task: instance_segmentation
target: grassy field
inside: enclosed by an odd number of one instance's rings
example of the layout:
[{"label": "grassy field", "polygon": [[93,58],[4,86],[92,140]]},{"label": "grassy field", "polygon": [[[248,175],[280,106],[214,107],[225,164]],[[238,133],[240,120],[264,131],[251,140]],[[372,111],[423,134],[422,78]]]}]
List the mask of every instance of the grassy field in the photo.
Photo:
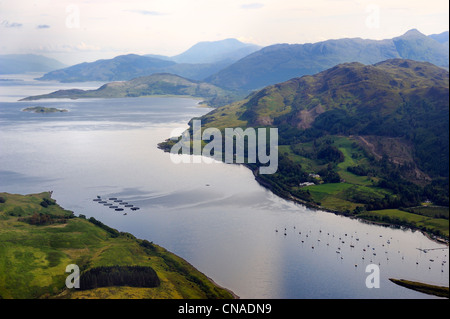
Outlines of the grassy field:
[{"label": "grassy field", "polygon": [[367,186],[373,186],[375,180],[366,176],[358,176],[346,170],[351,166],[355,166],[368,163],[366,158],[365,158],[364,154],[360,148],[355,148],[353,140],[346,138],[343,137],[335,139],[334,145],[343,153],[344,157],[344,161],[337,165],[337,171],[343,180],[349,183],[358,185]]},{"label": "grassy field", "polygon": [[[133,235],[125,233],[112,233],[106,228],[99,227],[86,219],[74,216],[72,212],[65,210],[56,204],[44,208],[41,204],[44,198],[50,199],[50,194],[18,195],[0,193],[0,286],[0,298],[24,299],[37,298],[156,298],[160,299],[187,298],[233,298],[231,293],[217,286],[187,262],[157,245],[137,239]],[[152,288],[108,287],[82,291],[65,288],[65,280],[68,275],[65,270],[68,264],[77,264],[82,272],[93,267],[118,265],[119,266],[147,266],[155,270],[161,282],[160,287]],[[58,222],[42,225],[34,225],[20,220],[34,215],[34,213],[59,217]]]},{"label": "grassy field", "polygon": [[408,226],[419,229],[425,230],[434,233],[439,232],[448,238],[449,234],[449,219],[437,218],[421,215],[397,209],[384,209],[386,210],[369,211],[361,214],[360,217],[368,219],[390,223],[395,224]]},{"label": "grassy field", "polygon": [[[359,206],[364,206],[364,203],[371,199],[382,199],[386,195],[391,193],[387,190],[383,189],[376,186],[377,179],[373,177],[363,176],[358,176],[346,170],[351,166],[361,165],[367,163],[367,159],[361,149],[355,146],[354,141],[348,138],[342,137],[333,137],[333,145],[341,151],[344,156],[344,160],[336,165],[336,171],[342,179],[342,183],[333,183],[319,184],[301,188],[309,191],[314,201],[320,203],[320,206],[326,209],[334,211],[352,211]],[[328,164],[296,154],[289,145],[283,145],[279,147],[279,153],[285,155],[292,161],[300,164],[305,171],[315,174],[328,165]],[[304,143],[300,146],[307,151],[311,151],[313,147],[312,143]]]},{"label": "grassy field", "polygon": [[[392,195],[391,191],[377,186],[378,178],[371,176],[357,176],[346,169],[352,166],[365,166],[369,164],[364,151],[356,145],[353,139],[345,137],[333,137],[333,145],[344,155],[344,159],[336,165],[336,171],[341,179],[341,183],[321,183],[314,185],[300,188],[311,194],[311,198],[323,208],[332,211],[349,213],[371,201],[383,200],[386,195]],[[401,225],[423,230],[435,234],[439,234],[449,238],[449,208],[436,206],[421,206],[403,210],[395,209],[389,209],[359,213],[358,217],[385,223]],[[299,155],[288,145],[283,145],[279,147],[280,154],[287,157],[292,161],[301,165],[304,170],[315,174],[328,165],[317,160]],[[314,147],[312,142],[296,145],[296,147],[302,149],[306,154],[311,153]],[[293,190],[299,190],[300,187],[294,187]]]},{"label": "grassy field", "polygon": [[328,184],[324,184],[304,187],[303,190],[308,190],[311,194],[314,201],[320,203],[320,206],[325,207],[332,210],[343,211],[347,210],[352,210],[356,208],[357,204],[348,201],[342,198],[345,191],[349,189],[353,185],[346,183],[332,183]]},{"label": "grassy field", "polygon": [[435,206],[422,206],[418,207],[414,207],[407,210],[413,213],[430,217],[435,218],[440,218],[449,219],[449,207]]},{"label": "grassy field", "polygon": [[314,201],[320,203],[320,206],[333,211],[353,211],[356,207],[363,206],[363,203],[358,203],[357,199],[366,198],[383,198],[387,191],[376,187],[369,187],[345,182],[343,183],[329,183],[303,187],[302,189],[309,191]]}]

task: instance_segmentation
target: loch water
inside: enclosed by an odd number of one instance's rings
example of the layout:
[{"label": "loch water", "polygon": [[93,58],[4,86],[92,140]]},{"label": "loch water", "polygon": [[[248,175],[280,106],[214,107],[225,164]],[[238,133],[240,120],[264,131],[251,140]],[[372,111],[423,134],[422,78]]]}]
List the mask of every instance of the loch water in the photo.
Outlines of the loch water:
[{"label": "loch water", "polygon": [[[436,298],[392,284],[388,278],[406,279],[449,286],[448,247],[430,240],[420,232],[375,225],[321,211],[313,210],[278,197],[257,183],[252,173],[244,166],[219,163],[173,163],[169,155],[156,147],[158,143],[186,128],[189,119],[208,113],[210,109],[198,106],[199,100],[184,98],[142,98],[18,101],[25,96],[48,93],[61,88],[96,88],[100,83],[79,83],[65,84],[35,81],[31,76],[9,76],[10,81],[0,81],[0,192],[26,194],[53,190],[53,198],[66,209],[95,218],[112,227],[155,243],[182,257],[220,285],[229,289],[242,298],[300,299],[305,298]],[[368,265],[377,265],[380,271],[380,288],[368,288],[365,281],[373,273],[365,271]],[[98,197],[110,203],[121,204],[109,198],[116,198],[140,208],[134,211],[123,205],[124,211],[117,211],[93,200]],[[37,114],[21,111],[34,105],[67,109],[66,113]]]}]

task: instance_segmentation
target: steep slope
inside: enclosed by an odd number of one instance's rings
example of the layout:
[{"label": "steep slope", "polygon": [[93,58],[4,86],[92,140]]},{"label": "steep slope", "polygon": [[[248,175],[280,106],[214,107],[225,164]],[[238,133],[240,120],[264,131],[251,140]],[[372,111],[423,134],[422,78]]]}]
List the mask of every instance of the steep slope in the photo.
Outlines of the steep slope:
[{"label": "steep slope", "polygon": [[311,75],[345,62],[359,62],[365,64],[371,64],[394,58],[409,58],[417,60],[430,62],[439,66],[448,67],[448,47],[431,38],[426,36],[414,29],[399,37],[383,40],[368,40],[357,38],[332,40],[311,44],[279,44],[267,47],[246,57],[206,79],[209,82],[224,88],[250,90],[261,88],[265,86],[285,81],[292,78],[304,75]]},{"label": "steep slope", "polygon": [[[433,175],[448,176],[448,116],[449,112],[448,91],[449,83],[448,72],[429,63],[400,59],[392,59],[373,65],[364,65],[360,63],[348,63],[339,65],[315,75],[292,79],[286,82],[267,87],[253,95],[237,112],[241,112],[239,119],[246,121],[248,126],[270,125],[293,129],[299,134],[323,132],[330,134],[387,136],[405,138],[415,145],[414,156],[421,168]],[[294,136],[285,135],[285,139],[293,139]],[[214,114],[221,113],[219,108]]]},{"label": "steep slope", "polygon": [[[307,75],[267,87],[250,95],[247,99],[216,109],[201,118],[203,128],[216,127],[220,129],[236,127],[278,127],[279,139],[279,156],[278,171],[271,175],[256,175],[258,181],[285,198],[300,200],[305,203],[315,203],[333,211],[359,214],[363,210],[394,209],[419,205],[422,201],[429,200],[440,205],[448,206],[449,148],[449,72],[429,63],[403,59],[391,59],[372,65],[365,65],[357,62],[341,64],[313,75]],[[260,164],[249,164],[255,173]],[[314,184],[305,188],[300,185],[306,182]],[[445,227],[438,231],[445,231]]]}]

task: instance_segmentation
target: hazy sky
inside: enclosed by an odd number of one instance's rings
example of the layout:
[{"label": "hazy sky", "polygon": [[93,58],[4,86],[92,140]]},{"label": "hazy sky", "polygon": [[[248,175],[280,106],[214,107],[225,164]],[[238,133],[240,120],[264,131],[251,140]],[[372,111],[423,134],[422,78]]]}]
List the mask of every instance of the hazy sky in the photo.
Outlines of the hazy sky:
[{"label": "hazy sky", "polygon": [[358,37],[370,39],[384,39],[398,36],[413,28],[427,35],[449,30],[449,0],[246,0],[138,0],[120,1],[98,0],[35,0],[0,0],[0,54],[19,53],[34,53],[56,58],[64,63],[71,64],[103,58],[110,58],[124,53],[176,55],[198,42],[235,38],[264,46],[277,43],[305,43],[347,37]]}]

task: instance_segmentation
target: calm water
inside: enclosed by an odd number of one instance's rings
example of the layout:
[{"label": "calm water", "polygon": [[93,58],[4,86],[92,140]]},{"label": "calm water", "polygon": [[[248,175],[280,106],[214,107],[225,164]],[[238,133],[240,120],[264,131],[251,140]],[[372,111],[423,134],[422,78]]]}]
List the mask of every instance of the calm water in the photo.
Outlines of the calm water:
[{"label": "calm water", "polygon": [[[46,93],[64,87],[99,87],[98,83],[77,84],[37,83],[29,78],[9,77],[25,81],[0,81],[0,191],[25,194],[53,190],[53,197],[64,207],[76,213],[94,217],[119,230],[129,232],[160,245],[182,257],[219,284],[232,290],[242,298],[433,298],[395,285],[387,279],[393,277],[444,285],[449,283],[448,249],[435,250],[424,253],[416,248],[446,248],[429,240],[420,233],[371,225],[332,214],[308,209],[281,199],[259,185],[249,170],[237,165],[217,164],[173,164],[168,155],[155,146],[171,135],[174,129],[185,129],[187,121],[210,110],[196,106],[198,101],[190,99],[162,98],[147,98],[72,100],[55,100],[32,102],[16,102],[27,95]],[[141,208],[137,211],[116,212],[92,200],[98,196],[103,198],[116,197]],[[368,289],[365,283],[367,275],[364,268],[369,264],[379,264],[381,279],[380,289]],[[25,113],[20,110],[30,106],[43,106],[69,109],[69,113],[41,114]]]}]

